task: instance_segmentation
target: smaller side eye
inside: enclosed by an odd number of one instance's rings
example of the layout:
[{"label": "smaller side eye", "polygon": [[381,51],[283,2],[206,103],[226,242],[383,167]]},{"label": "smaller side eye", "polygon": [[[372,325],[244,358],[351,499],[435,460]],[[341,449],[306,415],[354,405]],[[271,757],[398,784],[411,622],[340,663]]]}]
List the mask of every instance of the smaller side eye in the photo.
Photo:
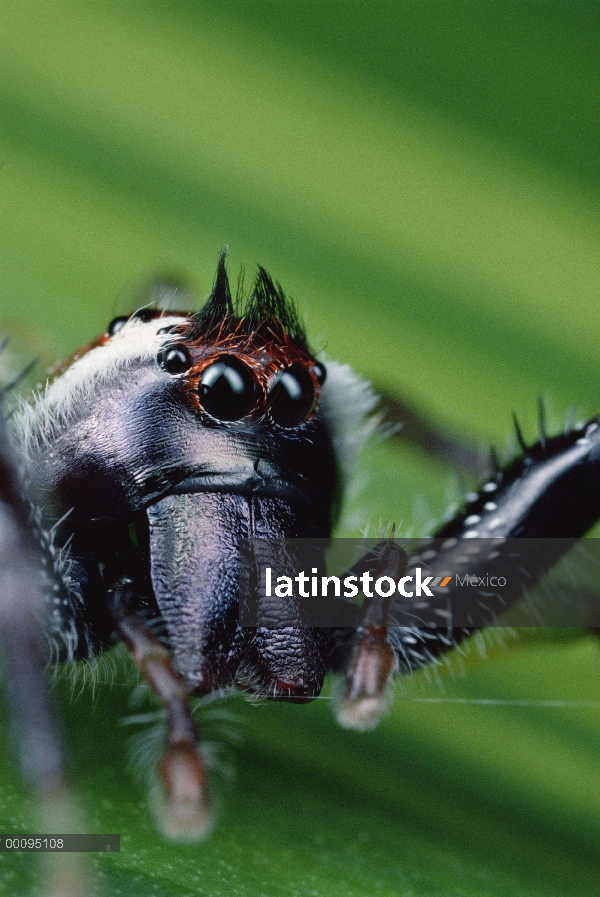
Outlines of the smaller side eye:
[{"label": "smaller side eye", "polygon": [[191,368],[192,362],[190,354],[186,347],[182,345],[175,345],[165,348],[160,351],[157,358],[159,364],[167,373],[175,375],[183,373]]},{"label": "smaller side eye", "polygon": [[321,362],[317,361],[313,364],[312,371],[314,375],[315,375],[320,386],[323,386],[327,376],[327,370]]},{"label": "smaller side eye", "polygon": [[133,319],[146,323],[152,320],[157,316],[157,312],[155,310],[147,308],[142,308],[134,313],[132,316]]},{"label": "smaller side eye", "polygon": [[315,402],[315,389],[314,382],[309,372],[299,365],[293,365],[278,374],[270,391],[268,401],[270,414],[273,421],[285,428],[289,428],[297,426],[305,420],[313,410]]},{"label": "smaller side eye", "polygon": [[128,316],[120,316],[113,319],[110,323],[107,329],[109,336],[113,336],[120,331],[124,327],[128,320]]},{"label": "smaller side eye", "polygon": [[202,373],[199,385],[199,395],[202,408],[212,416],[221,421],[235,421],[247,416],[256,400],[256,388],[253,376],[248,367],[233,356],[221,356],[218,360],[206,367]]}]

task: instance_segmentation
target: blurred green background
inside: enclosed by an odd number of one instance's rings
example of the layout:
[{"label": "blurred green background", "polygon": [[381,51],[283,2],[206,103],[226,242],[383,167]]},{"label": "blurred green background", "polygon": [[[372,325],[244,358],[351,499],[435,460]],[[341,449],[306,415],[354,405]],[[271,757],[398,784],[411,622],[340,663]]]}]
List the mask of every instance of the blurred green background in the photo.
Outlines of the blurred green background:
[{"label": "blurred green background", "polygon": [[[573,404],[581,417],[598,411],[600,249],[600,17],[597,3],[226,0],[215,1],[1,0],[0,25],[0,325],[20,333],[21,342],[58,358],[102,331],[148,277],[170,271],[188,278],[202,297],[210,291],[218,250],[229,244],[231,273],[262,263],[298,301],[315,344],[408,401],[441,426],[478,442],[505,447],[512,410],[519,412],[527,438],[534,439],[537,396],[548,398],[556,427]],[[359,736],[337,729],[327,699],[305,708],[232,704],[244,739],[233,751],[237,782],[224,792],[221,821],[206,845],[175,847],[156,836],[143,789],[126,768],[128,729],[114,723],[130,711],[128,677],[74,693],[60,688],[79,787],[94,831],[119,831],[124,837],[122,854],[97,860],[107,895],[403,895],[563,895],[600,893],[600,654],[591,639],[548,636],[517,650],[514,638],[492,649],[485,664],[456,658],[436,676],[419,676],[401,685],[389,716],[375,733]],[[451,471],[406,443],[371,448],[360,467],[363,492],[352,501],[352,525],[397,522],[400,533],[443,514],[459,489]],[[7,751],[0,764],[0,830],[9,831],[30,818]],[[27,859],[0,857],[0,893],[22,894],[31,873]]]}]

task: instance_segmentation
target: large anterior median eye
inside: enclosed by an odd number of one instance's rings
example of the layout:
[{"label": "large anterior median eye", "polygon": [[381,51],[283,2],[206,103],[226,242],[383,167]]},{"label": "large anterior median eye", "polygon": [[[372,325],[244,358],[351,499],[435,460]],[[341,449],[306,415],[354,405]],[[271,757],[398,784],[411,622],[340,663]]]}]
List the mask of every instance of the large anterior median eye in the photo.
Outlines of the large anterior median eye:
[{"label": "large anterior median eye", "polygon": [[315,403],[315,387],[313,379],[309,373],[299,365],[293,365],[278,374],[269,393],[269,409],[271,417],[276,423],[285,428],[290,428],[298,425],[310,415]]},{"label": "large anterior median eye", "polygon": [[203,409],[218,420],[227,421],[239,420],[247,415],[255,402],[255,381],[249,369],[235,357],[229,356],[221,356],[218,360],[204,369],[201,376],[199,386],[200,401]]}]

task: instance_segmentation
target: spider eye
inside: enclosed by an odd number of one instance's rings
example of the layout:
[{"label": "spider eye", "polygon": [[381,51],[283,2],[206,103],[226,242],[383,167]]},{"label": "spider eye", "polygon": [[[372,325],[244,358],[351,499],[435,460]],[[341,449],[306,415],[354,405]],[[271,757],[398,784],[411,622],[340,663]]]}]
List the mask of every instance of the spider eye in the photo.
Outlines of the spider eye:
[{"label": "spider eye", "polygon": [[324,365],[317,361],[313,364],[312,371],[315,376],[321,387],[324,383],[327,376],[327,371]]},{"label": "spider eye", "polygon": [[205,368],[201,376],[199,386],[199,392],[202,408],[218,420],[227,421],[234,421],[245,417],[251,409],[255,401],[256,392],[254,379],[248,367],[234,357],[224,356],[214,363]]},{"label": "spider eye", "polygon": [[113,336],[117,333],[124,327],[128,320],[128,316],[120,316],[113,319],[109,325],[107,331],[109,336]]},{"label": "spider eye", "polygon": [[155,310],[147,308],[143,308],[135,312],[132,316],[135,320],[141,321],[142,323],[146,323],[154,319],[157,314]]},{"label": "spider eye", "polygon": [[279,373],[269,394],[269,408],[271,417],[276,423],[285,428],[290,428],[298,425],[309,416],[314,407],[315,399],[315,389],[314,382],[309,372],[299,365],[293,365]]},{"label": "spider eye", "polygon": [[167,373],[175,375],[183,373],[191,368],[192,362],[190,354],[186,347],[182,345],[174,345],[161,350],[158,355],[158,363]]}]

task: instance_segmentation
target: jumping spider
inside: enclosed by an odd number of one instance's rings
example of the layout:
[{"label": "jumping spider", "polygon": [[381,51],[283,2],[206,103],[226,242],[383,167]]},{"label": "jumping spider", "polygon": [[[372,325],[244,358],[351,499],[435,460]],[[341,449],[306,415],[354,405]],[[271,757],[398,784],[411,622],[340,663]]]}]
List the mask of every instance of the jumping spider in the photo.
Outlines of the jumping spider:
[{"label": "jumping spider", "polygon": [[[370,415],[377,401],[369,385],[344,365],[314,358],[294,306],[261,268],[247,297],[233,301],[222,256],[212,293],[200,311],[193,314],[145,309],[114,320],[105,333],[62,365],[47,385],[2,422],[0,461],[0,607],[7,690],[17,720],[25,775],[46,800],[64,789],[61,754],[44,687],[44,668],[48,661],[69,662],[94,657],[120,639],[166,710],[167,738],[159,769],[166,803],[161,825],[175,837],[201,837],[210,819],[206,774],[187,700],[237,686],[249,694],[302,703],[317,696],[330,669],[344,681],[337,713],[343,725],[366,728],[379,718],[389,677],[430,661],[470,635],[470,629],[387,627],[385,601],[366,601],[358,628],[243,629],[238,622],[238,540],[250,536],[281,538],[329,537],[342,503],[344,484],[357,454],[375,425]],[[435,534],[451,545],[458,537],[582,537],[599,517],[600,429],[594,421],[554,438],[542,437],[507,468],[496,468],[458,514]],[[376,563],[397,576],[407,559],[390,547]]]}]

